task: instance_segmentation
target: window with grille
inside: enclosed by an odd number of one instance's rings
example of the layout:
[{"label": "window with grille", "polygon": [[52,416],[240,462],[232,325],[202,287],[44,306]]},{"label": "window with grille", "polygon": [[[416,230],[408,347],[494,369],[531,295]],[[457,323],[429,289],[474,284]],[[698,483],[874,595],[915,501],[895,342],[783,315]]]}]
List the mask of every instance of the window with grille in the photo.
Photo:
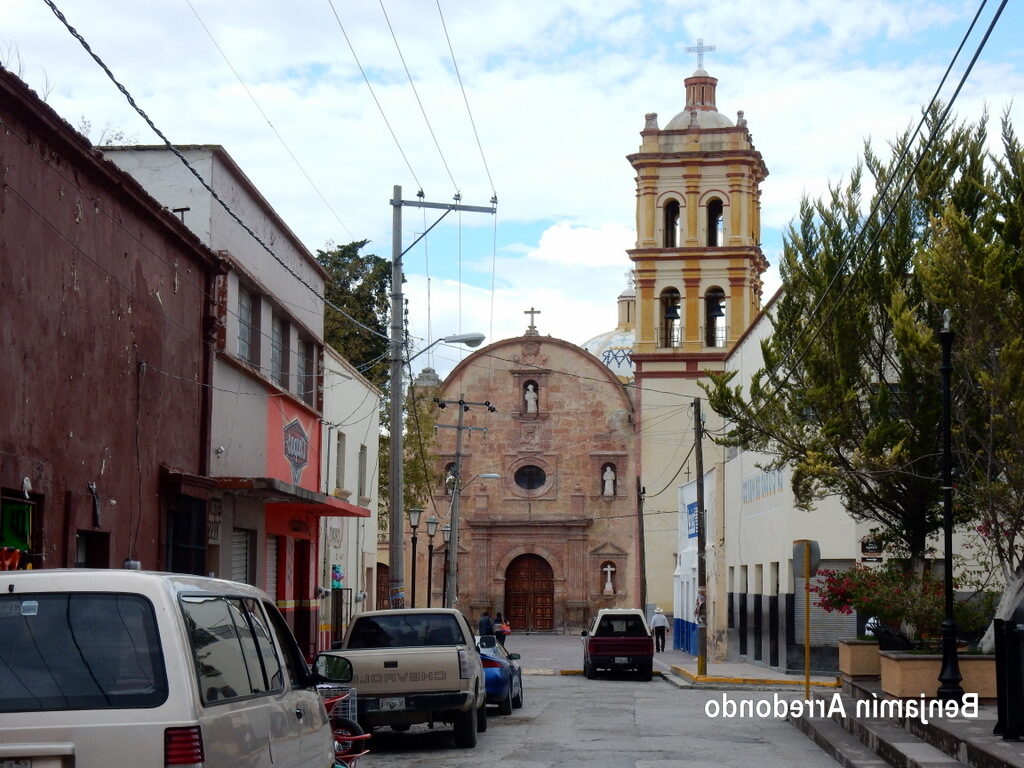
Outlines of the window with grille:
[{"label": "window with grille", "polygon": [[368,455],[367,446],[361,445],[359,450],[358,463],[358,487],[357,494],[360,500],[367,497],[367,461]]},{"label": "window with grille", "polygon": [[241,359],[254,364],[258,364],[259,360],[258,324],[257,319],[258,299],[247,290],[239,286],[238,315],[239,328],[238,337],[238,354]]},{"label": "window with grille", "polygon": [[316,349],[315,344],[305,339],[299,340],[296,375],[297,373],[296,392],[304,402],[315,406],[315,396],[317,380]]},{"label": "window with grille", "polygon": [[272,331],[271,346],[272,350],[271,367],[272,380],[282,388],[287,388],[289,381],[289,334],[290,328],[288,322],[275,314],[272,321]]},{"label": "window with grille", "polygon": [[336,437],[336,453],[335,488],[343,490],[345,488],[346,438],[345,433],[339,432]]}]

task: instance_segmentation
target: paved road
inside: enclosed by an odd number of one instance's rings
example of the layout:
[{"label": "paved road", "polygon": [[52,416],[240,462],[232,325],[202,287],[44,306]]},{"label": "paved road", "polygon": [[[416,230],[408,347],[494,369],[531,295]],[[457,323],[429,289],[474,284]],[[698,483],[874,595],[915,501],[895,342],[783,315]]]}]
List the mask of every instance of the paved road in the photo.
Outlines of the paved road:
[{"label": "paved road", "polygon": [[503,768],[539,768],[552,765],[573,768],[707,768],[722,766],[740,768],[835,768],[836,763],[785,720],[773,718],[708,718],[704,705],[710,700],[772,700],[773,692],[726,692],[679,688],[660,678],[648,683],[629,678],[588,680],[581,675],[562,675],[561,670],[581,667],[579,637],[521,636],[509,640],[509,650],[523,653],[522,666],[530,672],[525,679],[526,706],[506,718],[493,714],[475,749],[454,749],[450,729],[439,726],[434,732],[421,725],[401,734],[383,730],[375,732],[370,745],[372,753],[360,761],[360,767],[389,766],[463,768],[499,765]]}]

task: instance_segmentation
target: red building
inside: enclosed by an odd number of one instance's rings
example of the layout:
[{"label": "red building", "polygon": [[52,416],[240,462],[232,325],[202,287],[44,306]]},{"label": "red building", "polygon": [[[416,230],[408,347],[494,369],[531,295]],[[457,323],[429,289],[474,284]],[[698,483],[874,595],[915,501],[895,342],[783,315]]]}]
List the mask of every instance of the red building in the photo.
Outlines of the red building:
[{"label": "red building", "polygon": [[136,182],[109,162],[17,78],[0,69],[0,392],[0,542],[7,566],[53,567],[76,566],[117,567],[134,560],[144,568],[205,572],[204,550],[197,555],[192,543],[205,540],[206,506],[212,487],[208,466],[214,342],[217,327],[215,279],[227,267],[178,220],[150,197]]}]

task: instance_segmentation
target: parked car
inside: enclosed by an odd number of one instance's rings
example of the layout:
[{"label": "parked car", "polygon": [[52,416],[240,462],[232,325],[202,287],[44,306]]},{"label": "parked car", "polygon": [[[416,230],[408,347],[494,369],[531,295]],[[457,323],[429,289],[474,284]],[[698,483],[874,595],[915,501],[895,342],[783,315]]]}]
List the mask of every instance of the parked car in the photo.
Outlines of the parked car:
[{"label": "parked car", "polygon": [[451,723],[457,747],[464,748],[476,747],[477,734],[487,729],[485,680],[480,655],[475,645],[473,632],[462,613],[454,609],[430,608],[426,609],[394,609],[365,612],[353,618],[339,647],[318,655],[315,664],[318,677],[324,681],[351,685],[357,688],[358,723],[365,732],[384,725],[401,732],[418,723]]},{"label": "parked car", "polygon": [[47,766],[161,768],[173,765],[201,765],[205,768],[232,768],[236,766],[329,768],[334,765],[334,741],[326,711],[295,639],[269,595],[248,585],[208,578],[127,570],[42,569],[2,572],[0,584],[0,766]]},{"label": "parked car", "polygon": [[510,653],[491,635],[477,637],[477,645],[480,651],[486,681],[487,703],[497,705],[501,715],[510,715],[513,708],[522,708],[524,701],[524,695],[522,679],[522,671],[519,663],[520,653]]},{"label": "parked car", "polygon": [[637,609],[601,609],[593,620],[589,629],[582,632],[584,651],[584,671],[587,678],[592,680],[599,671],[633,671],[646,681],[652,680],[653,671],[654,641],[643,613]]}]

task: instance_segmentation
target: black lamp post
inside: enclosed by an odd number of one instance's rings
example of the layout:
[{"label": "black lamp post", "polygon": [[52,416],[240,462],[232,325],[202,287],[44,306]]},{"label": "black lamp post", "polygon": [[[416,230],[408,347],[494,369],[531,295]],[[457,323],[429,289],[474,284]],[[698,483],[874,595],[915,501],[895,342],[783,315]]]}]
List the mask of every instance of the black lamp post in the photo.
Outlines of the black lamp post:
[{"label": "black lamp post", "polygon": [[427,585],[427,607],[430,608],[432,600],[432,572],[433,568],[432,563],[434,545],[433,541],[439,522],[435,516],[431,516],[426,525],[429,539],[428,544],[428,562]]},{"label": "black lamp post", "polygon": [[[449,545],[451,537],[451,525],[447,522],[442,528],[442,537],[445,544],[444,559],[444,573],[447,574],[449,566]],[[447,594],[448,580],[446,577],[444,581],[442,600],[442,605],[447,607]]]},{"label": "black lamp post", "polygon": [[411,508],[408,511],[408,515],[411,532],[412,555],[411,570],[411,607],[416,608],[416,586],[417,564],[416,554],[417,544],[417,530],[423,509]]},{"label": "black lamp post", "polygon": [[962,700],[964,692],[960,684],[962,677],[959,669],[957,647],[957,627],[953,613],[952,512],[951,404],[950,377],[952,369],[951,350],[955,334],[950,327],[951,313],[947,308],[943,313],[943,327],[939,335],[942,349],[941,379],[942,389],[943,451],[943,476],[942,480],[943,502],[944,554],[944,583],[945,617],[942,623],[942,637],[943,653],[942,666],[938,679],[940,683],[936,697],[945,700]]}]

